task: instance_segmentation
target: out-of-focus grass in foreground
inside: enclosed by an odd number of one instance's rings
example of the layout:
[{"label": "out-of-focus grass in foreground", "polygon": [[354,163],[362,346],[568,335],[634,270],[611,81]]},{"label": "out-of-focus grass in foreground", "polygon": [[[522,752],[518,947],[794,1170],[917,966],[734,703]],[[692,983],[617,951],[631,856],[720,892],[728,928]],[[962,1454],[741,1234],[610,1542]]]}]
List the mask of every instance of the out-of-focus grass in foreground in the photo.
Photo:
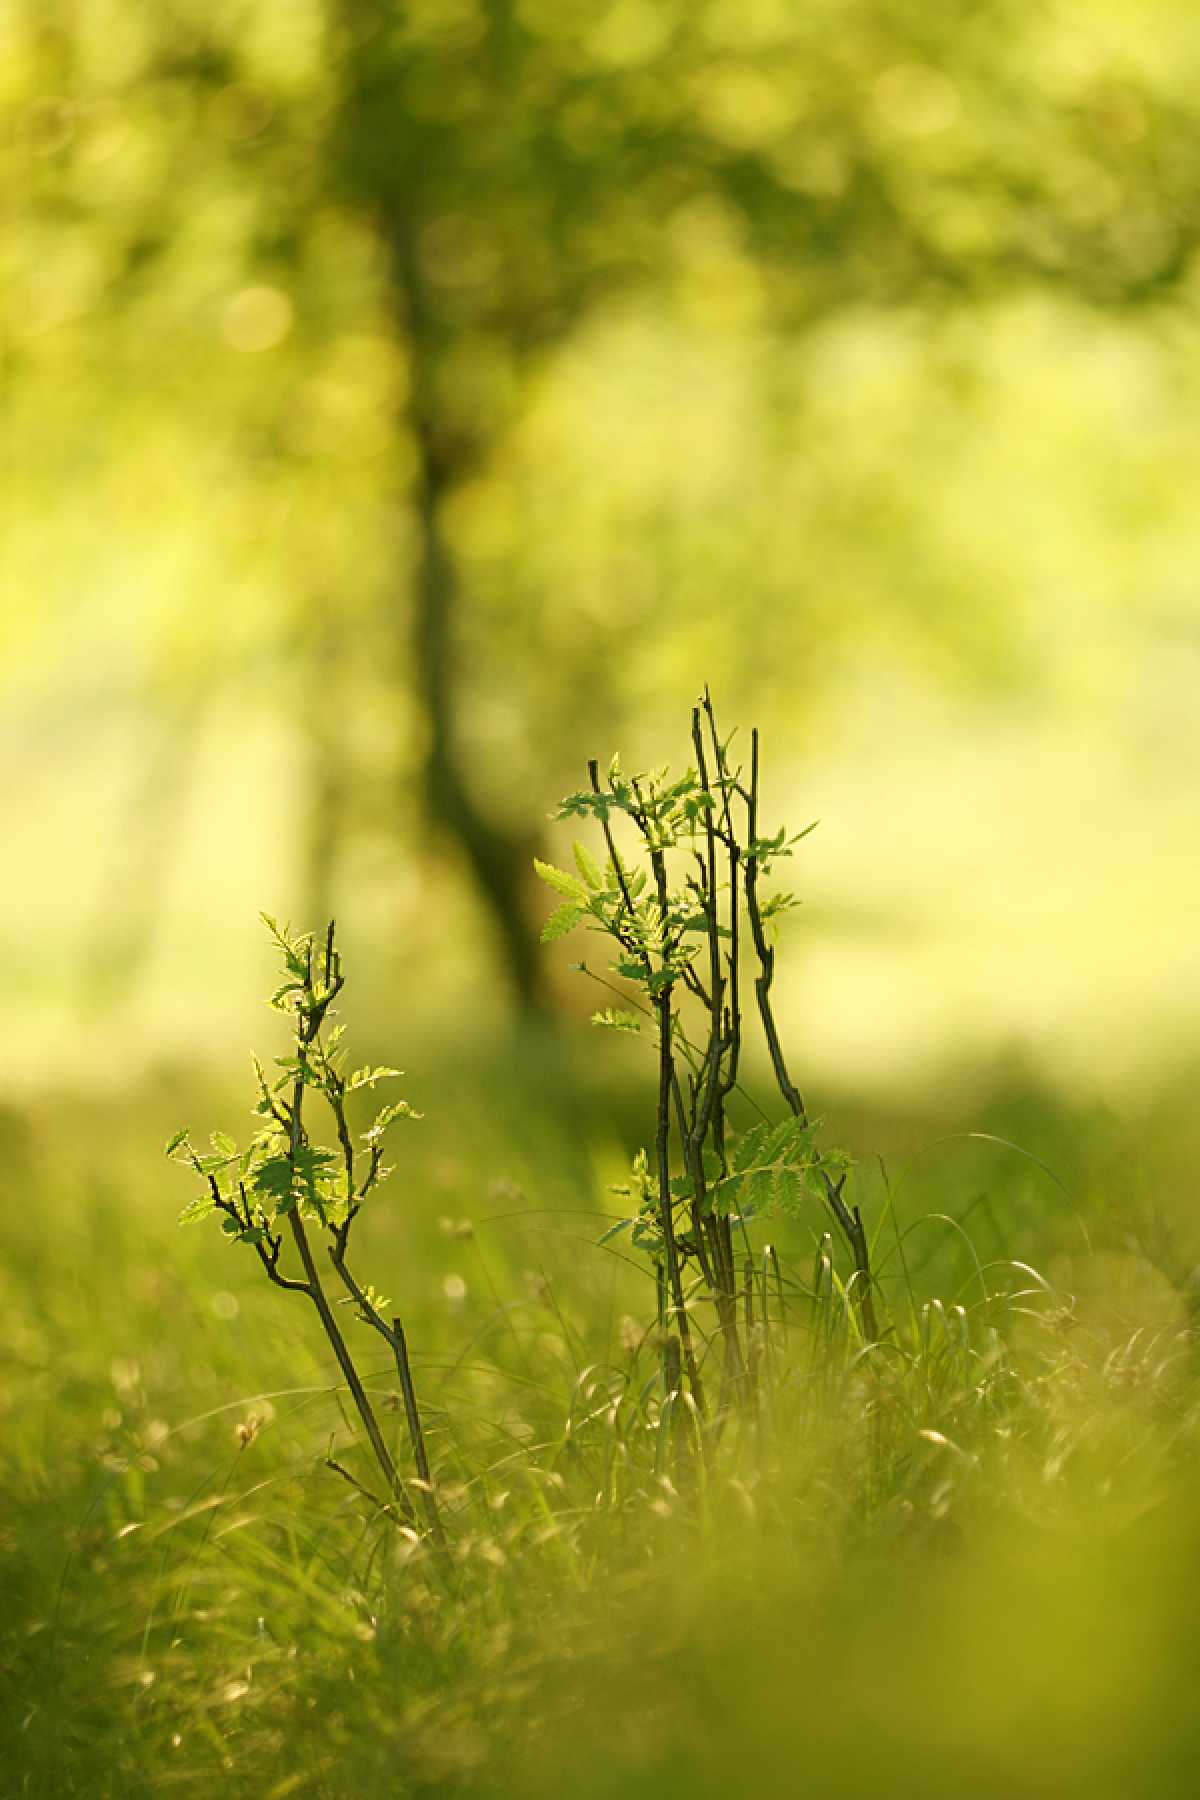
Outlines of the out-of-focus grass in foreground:
[{"label": "out-of-focus grass in foreground", "polygon": [[[174,1228],[185,1194],[151,1152],[180,1114],[178,1083],[165,1077],[127,1103],[36,1109],[4,1121],[2,1528],[4,1791],[22,1795],[145,1795],[221,1786],[232,1795],[727,1793],[737,1783],[764,1791],[1102,1795],[1193,1792],[1197,1744],[1189,1687],[1200,1519],[1184,1105],[1167,1099],[1139,1133],[1015,1091],[977,1112],[986,1137],[934,1143],[954,1105],[904,1127],[866,1110],[827,1107],[840,1139],[863,1155],[857,1177],[895,1330],[888,1348],[865,1357],[835,1300],[812,1302],[812,1241],[782,1246],[797,1287],[772,1347],[778,1376],[756,1419],[726,1431],[706,1475],[663,1427],[659,1361],[640,1333],[655,1312],[652,1283],[598,1238],[641,1125],[623,1089],[584,1075],[560,1042],[531,1039],[426,1075],[414,1099],[437,1095],[370,1230],[371,1264],[405,1308],[439,1485],[457,1549],[448,1571],[414,1548],[322,1463],[328,1447],[366,1479],[349,1418],[305,1308],[256,1281],[249,1257]],[[233,1123],[243,1099],[191,1094],[191,1114]],[[363,1356],[399,1443],[393,1372]],[[1065,1181],[1069,1196],[1038,1165],[995,1139],[1018,1141]]]}]

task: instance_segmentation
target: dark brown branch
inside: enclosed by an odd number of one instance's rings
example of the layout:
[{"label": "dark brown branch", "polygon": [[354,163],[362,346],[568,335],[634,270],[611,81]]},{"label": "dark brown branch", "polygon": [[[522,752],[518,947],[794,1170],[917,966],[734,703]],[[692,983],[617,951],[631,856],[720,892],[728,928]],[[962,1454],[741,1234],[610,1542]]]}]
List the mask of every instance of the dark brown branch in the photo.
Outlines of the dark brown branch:
[{"label": "dark brown branch", "polygon": [[727,1028],[728,1046],[726,1070],[717,1103],[717,1136],[723,1140],[723,1106],[730,1093],[736,1089],[741,1047],[740,971],[740,908],[738,901],[741,854],[733,824],[730,796],[733,780],[718,732],[711,697],[706,689],[702,702],[708,724],[721,800],[721,830],[718,834],[726,849],[730,897],[730,944],[727,958],[729,989],[729,1005],[727,1009]]},{"label": "dark brown branch", "polygon": [[400,1524],[407,1523],[400,1518],[395,1509],[390,1503],[382,1500],[353,1475],[353,1473],[335,1459],[330,1451],[324,1459],[325,1466],[340,1476],[358,1493],[367,1500],[380,1512],[394,1523]]},{"label": "dark brown branch", "polygon": [[426,1487],[424,1504],[431,1531],[441,1547],[445,1547],[444,1535],[434,1496],[423,1434],[402,1324],[399,1318],[393,1318],[390,1328],[352,1276],[336,1246],[330,1246],[329,1253],[333,1266],[357,1305],[365,1322],[372,1326],[388,1343],[396,1361],[405,1407],[407,1422],[419,1479]]},{"label": "dark brown branch", "polygon": [[445,1549],[445,1539],[432,1480],[403,1327],[399,1317],[394,1317],[392,1323],[392,1344],[406,1410],[406,1417],[419,1479],[422,1484],[422,1497],[431,1533],[439,1548]]},{"label": "dark brown branch", "polygon": [[[803,1123],[808,1121],[803,1098],[789,1075],[770,999],[775,954],[766,937],[757,891],[759,860],[755,850],[758,823],[759,735],[756,728],[752,734],[751,784],[747,798],[749,846],[745,862],[745,888],[747,911],[760,969],[755,985],[759,1011],[778,1087],[791,1112]],[[852,1254],[855,1274],[854,1290],[864,1333],[873,1342],[878,1340],[866,1230],[857,1207],[851,1213],[842,1196],[846,1176],[834,1181],[825,1170],[818,1169],[826,1199]]]},{"label": "dark brown branch", "polygon": [[409,1523],[416,1523],[412,1509],[362,1383],[323,1289],[297,1205],[293,1205],[288,1215],[295,1243],[308,1279],[309,1292],[362,1421],[373,1451],[391,1492],[395,1495]]},{"label": "dark brown branch", "polygon": [[703,1418],[705,1412],[704,1392],[696,1360],[681,1282],[678,1251],[675,1236],[669,1162],[670,1107],[673,1080],[671,988],[667,986],[657,1003],[660,1049],[659,1085],[656,1136],[656,1147],[660,1216],[665,1248],[668,1280],[689,1380],[698,1411]]},{"label": "dark brown branch", "polygon": [[[600,821],[608,852],[623,900],[631,919],[636,917],[636,910],[626,880],[623,867],[607,815],[601,816]],[[588,763],[589,778],[593,793],[600,797],[602,793],[597,759],[590,759]],[[650,968],[647,960],[647,973]]]},{"label": "dark brown branch", "polygon": [[[298,1012],[296,1029],[297,1071],[293,1093],[289,1161],[292,1173],[291,1205],[286,1217],[305,1273],[308,1291],[347,1384],[388,1487],[411,1522],[415,1522],[410,1502],[402,1487],[387,1444],[323,1288],[300,1212],[300,1200],[296,1188],[296,1162],[303,1139],[302,1110],[308,1052],[329,1005],[342,982],[339,975],[331,991],[306,1013]],[[312,994],[311,943],[306,992]]]}]

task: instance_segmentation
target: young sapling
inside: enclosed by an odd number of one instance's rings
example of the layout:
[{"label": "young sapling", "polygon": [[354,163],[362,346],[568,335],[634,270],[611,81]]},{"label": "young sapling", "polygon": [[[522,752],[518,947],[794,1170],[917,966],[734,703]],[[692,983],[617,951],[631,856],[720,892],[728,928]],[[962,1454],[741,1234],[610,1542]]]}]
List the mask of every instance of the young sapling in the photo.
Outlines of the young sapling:
[{"label": "young sapling", "polygon": [[[319,1252],[361,1319],[387,1342],[396,1362],[425,1522],[439,1548],[444,1540],[401,1320],[383,1316],[387,1301],[357,1279],[348,1262],[352,1229],[365,1204],[392,1171],[383,1162],[385,1135],[398,1121],[420,1117],[403,1099],[384,1104],[366,1130],[353,1134],[347,1106],[349,1096],[399,1076],[400,1071],[388,1067],[348,1069],[343,1024],[330,1024],[345,978],[332,920],[320,942],[263,916],[282,959],[285,978],[269,1002],[293,1022],[293,1053],[274,1060],[281,1073],[271,1078],[256,1057],[258,1130],[244,1150],[226,1134],[213,1133],[209,1152],[197,1151],[186,1128],[176,1133],[165,1148],[168,1156],[190,1168],[205,1188],[181,1213],[181,1224],[215,1215],[229,1241],[252,1249],[268,1279],[282,1291],[304,1295],[315,1309],[355,1405],[388,1494],[383,1510],[396,1510],[410,1527],[418,1521],[407,1483],[403,1482],[325,1288]],[[310,1102],[322,1101],[336,1144],[324,1147],[312,1140]],[[289,1243],[300,1273],[285,1271],[284,1250]]]},{"label": "young sapling", "polygon": [[[660,1266],[669,1326],[675,1331],[697,1413],[706,1416],[705,1389],[690,1318],[689,1282],[714,1306],[723,1353],[721,1404],[750,1399],[759,1369],[755,1308],[766,1325],[765,1287],[759,1296],[735,1250],[735,1233],[749,1253],[748,1221],[768,1211],[803,1212],[816,1197],[832,1215],[850,1251],[852,1291],[863,1339],[879,1338],[866,1232],[860,1213],[843,1196],[851,1159],[818,1143],[817,1129],[788,1070],[770,994],[775,970],[774,922],[796,902],[789,893],[762,898],[760,882],[807,832],[763,834],[760,827],[759,736],[753,731],[749,772],[731,761],[731,739],[722,739],[707,692],[690,720],[694,764],[676,779],[665,769],[629,776],[614,757],[602,779],[597,761],[588,764],[589,786],[563,800],[558,817],[597,823],[603,843],[602,861],[577,843],[574,873],[538,862],[537,872],[562,900],[544,926],[543,941],[554,941],[580,924],[607,937],[616,949],[611,967],[623,1005],[594,1013],[594,1024],[636,1034],[645,1015],[653,1022],[658,1054],[653,1178],[644,1154],[634,1165],[635,1212],[621,1224]],[[742,958],[747,947],[754,953],[756,1011],[772,1070],[789,1116],[779,1123],[764,1119],[733,1139],[727,1126],[728,1101],[738,1085],[745,1030],[742,1001]],[[633,840],[627,854],[617,844],[618,827]],[[614,984],[581,964],[577,967],[610,988]],[[663,1370],[673,1370],[681,1360],[672,1350]]]}]

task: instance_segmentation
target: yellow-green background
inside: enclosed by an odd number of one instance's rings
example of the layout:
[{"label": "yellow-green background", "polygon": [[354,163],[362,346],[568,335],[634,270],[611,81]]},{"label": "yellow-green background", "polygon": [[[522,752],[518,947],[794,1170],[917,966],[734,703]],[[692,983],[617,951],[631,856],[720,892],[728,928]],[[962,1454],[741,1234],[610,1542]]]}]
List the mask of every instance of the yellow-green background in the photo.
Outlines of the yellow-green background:
[{"label": "yellow-green background", "polygon": [[[1196,131],[1190,117],[1198,39],[1188,9],[831,4],[318,6],[11,6],[3,30],[7,147],[4,604],[6,1084],[122,1079],[154,1058],[219,1054],[260,984],[259,905],[303,921],[332,906],[392,1012],[477,1020],[504,1005],[491,928],[452,839],[421,824],[419,773],[428,736],[411,648],[420,462],[407,395],[433,378],[442,415],[475,434],[441,506],[459,577],[452,699],[477,804],[507,825],[535,832],[591,754],[684,759],[688,704],[707,680],[727,722],[764,726],[773,817],[823,821],[796,873],[808,910],[790,925],[785,1007],[805,1025],[805,1062],[845,1083],[921,1085],[943,1068],[1013,1056],[1047,1079],[1118,1096],[1187,1057],[1196,1040],[1197,473]],[[430,317],[423,337],[407,322],[369,184],[405,208]],[[331,772],[339,794],[330,841],[314,852],[313,795]],[[572,199],[547,144],[565,144],[592,184]],[[350,155],[379,163],[355,188]],[[378,112],[354,94],[376,80]]]},{"label": "yellow-green background", "polygon": [[[285,1795],[794,1791],[1111,1796],[1194,1791],[1195,1325],[1196,805],[1200,655],[1200,31],[1184,3],[1029,6],[1026,0],[246,0],[14,0],[0,15],[3,293],[0,711],[5,770],[0,925],[0,1788],[27,1796]],[[654,1314],[653,1280],[596,1245],[631,1155],[653,1129],[646,1046],[591,1034],[574,940],[538,952],[540,1018],[521,1018],[489,902],[428,787],[440,745],[515,869],[570,845],[549,815],[592,757],[686,762],[690,703],[709,682],[725,725],[764,730],[766,824],[822,822],[787,870],[805,905],[784,922],[777,998],[793,1067],[853,1175],[883,1271],[889,1335],[864,1383],[841,1338],[791,1336],[778,1439],[746,1449],[731,1426],[702,1501],[656,1486],[653,1433],[609,1511],[588,1489],[606,1426],[578,1424]],[[410,1070],[397,1176],[362,1221],[356,1263],[403,1311],[438,1474],[452,1488],[458,1599],[440,1606],[322,1462],[328,1444],[370,1477],[303,1303],[268,1290],[247,1253],[173,1222],[192,1190],[158,1150],[179,1124],[246,1132],[248,1051],[284,1048],[260,907],[306,926],[338,913],[353,1045]],[[445,707],[436,714],[419,656],[432,532],[443,549]],[[513,885],[527,937],[551,902],[523,875]],[[1014,1302],[993,1334],[976,1258]],[[813,1255],[805,1221],[783,1248],[802,1281]],[[392,1371],[356,1345],[380,1394]]]}]

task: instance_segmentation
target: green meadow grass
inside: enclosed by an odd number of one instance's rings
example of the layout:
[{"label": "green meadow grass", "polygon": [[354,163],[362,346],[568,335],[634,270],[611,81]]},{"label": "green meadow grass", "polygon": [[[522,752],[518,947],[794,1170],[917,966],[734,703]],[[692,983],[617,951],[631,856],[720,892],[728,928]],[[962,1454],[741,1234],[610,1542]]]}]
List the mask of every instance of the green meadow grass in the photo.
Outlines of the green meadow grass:
[{"label": "green meadow grass", "polygon": [[[369,1487],[372,1471],[309,1308],[267,1287],[246,1251],[174,1225],[189,1190],[157,1151],[181,1116],[237,1130],[246,1097],[167,1074],[123,1102],[49,1101],[4,1115],[0,1572],[0,1791],[25,1796],[247,1795],[856,1794],[1111,1795],[1194,1792],[1200,1744],[1192,1698],[1200,1544],[1199,1392],[1192,1339],[1186,1090],[1134,1127],[1018,1090],[974,1107],[978,1137],[937,1141],[964,1112],[952,1095],[903,1128],[880,1114],[835,1107],[838,1138],[851,1146],[892,1331],[869,1353],[821,1257],[821,1221],[780,1241],[786,1301],[761,1352],[759,1406],[723,1430],[707,1465],[688,1451],[685,1419],[664,1405],[652,1283],[621,1242],[597,1246],[645,1122],[629,1089],[584,1067],[571,1043],[533,1039],[434,1063],[407,1091],[426,1112],[365,1230],[364,1263],[403,1307],[452,1555],[441,1561],[324,1465],[328,1450]],[[346,1321],[407,1470],[394,1368]],[[868,1145],[898,1146],[873,1167]]]}]

